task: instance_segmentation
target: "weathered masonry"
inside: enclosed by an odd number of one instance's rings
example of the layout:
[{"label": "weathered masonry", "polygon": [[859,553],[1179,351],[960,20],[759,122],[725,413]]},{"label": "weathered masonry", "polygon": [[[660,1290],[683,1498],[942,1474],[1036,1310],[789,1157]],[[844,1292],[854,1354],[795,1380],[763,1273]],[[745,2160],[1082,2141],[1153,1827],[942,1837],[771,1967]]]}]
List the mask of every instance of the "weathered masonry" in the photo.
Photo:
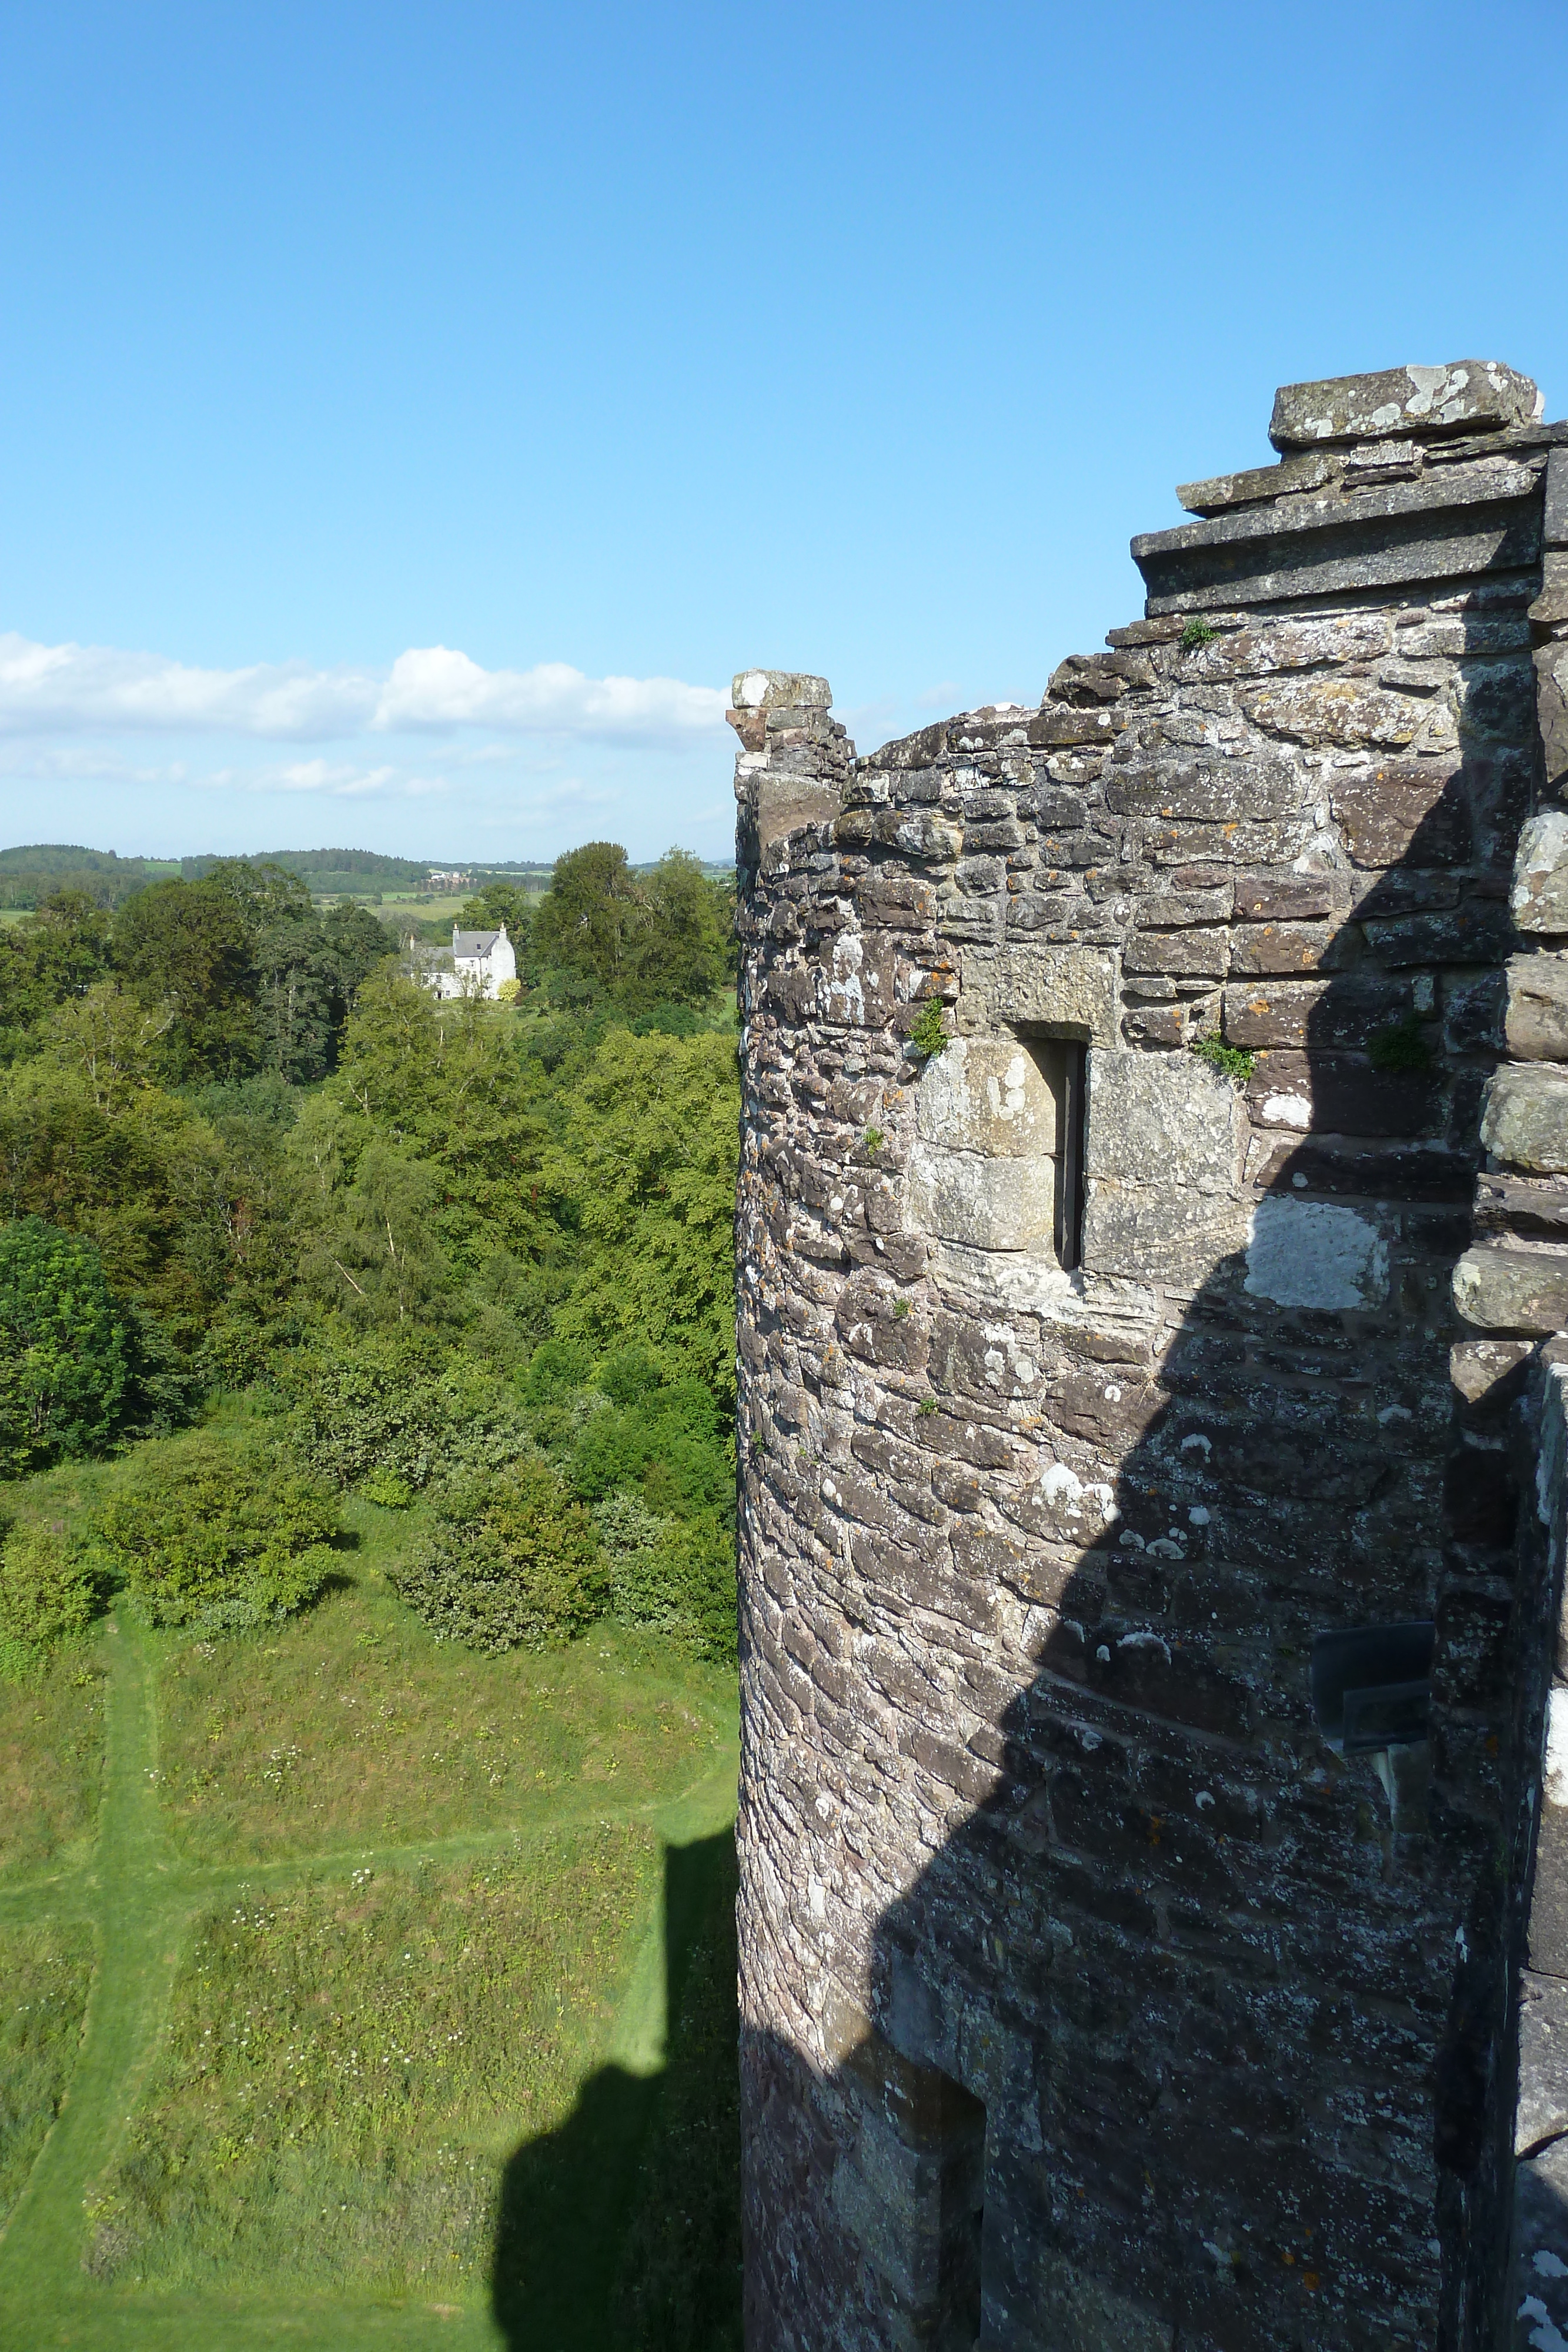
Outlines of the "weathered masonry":
[{"label": "weathered masonry", "polygon": [[820,677],[754,670],[737,678],[746,1088],[739,1205],[744,1758],[740,1841],[748,2339],[751,2352],[1218,2352],[1560,2346],[1568,2326],[1568,1642],[1560,1637],[1568,1326],[1568,431],[1511,370],[1477,362],[1285,388],[1271,423],[1279,465],[1185,488],[1191,522],[1135,541],[1145,615],[1058,669],[1040,708],[976,710],[857,758]]}]

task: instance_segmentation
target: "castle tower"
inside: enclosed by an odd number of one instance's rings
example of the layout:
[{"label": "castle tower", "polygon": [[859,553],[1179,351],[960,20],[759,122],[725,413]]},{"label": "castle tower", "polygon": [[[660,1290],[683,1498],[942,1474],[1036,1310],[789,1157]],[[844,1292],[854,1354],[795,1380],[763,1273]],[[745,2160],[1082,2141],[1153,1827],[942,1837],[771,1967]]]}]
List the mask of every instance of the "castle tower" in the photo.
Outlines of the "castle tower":
[{"label": "castle tower", "polygon": [[1040,708],[972,711],[857,759],[820,677],[755,670],[736,678],[745,1086],[738,1217],[743,1723],[740,1920],[749,2352],[1475,2351],[1560,2322],[1568,2189],[1568,2095],[1549,2054],[1568,2032],[1568,1773],[1540,1775],[1561,1579],[1568,1244],[1568,434],[1512,371],[1474,362],[1282,389],[1274,404],[1275,466],[1185,488],[1191,522],[1134,541],[1145,614],[1056,671]]}]

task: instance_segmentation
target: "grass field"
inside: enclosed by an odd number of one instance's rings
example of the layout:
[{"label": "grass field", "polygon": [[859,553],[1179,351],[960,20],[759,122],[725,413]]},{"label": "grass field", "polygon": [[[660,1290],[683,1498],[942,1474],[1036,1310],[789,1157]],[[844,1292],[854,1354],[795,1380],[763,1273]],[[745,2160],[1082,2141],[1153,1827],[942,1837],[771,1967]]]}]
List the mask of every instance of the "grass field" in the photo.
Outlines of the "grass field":
[{"label": "grass field", "polygon": [[[350,1507],[360,1547],[316,1611],[265,1635],[209,1643],[146,1631],[121,1614],[31,1684],[0,1684],[0,2344],[110,2352],[449,2344],[460,2352],[728,2351],[737,2344],[731,1821],[735,1762],[733,1680],[644,1638],[601,1629],[566,1652],[490,1658],[433,1643],[386,1582],[385,1563],[415,1533],[409,1516]],[[69,1517],[115,1472],[12,1489],[11,1502]]]},{"label": "grass field", "polygon": [[28,2176],[55,2117],[76,2062],[92,1969],[92,1935],[86,1924],[52,1924],[0,1929],[0,2221],[8,2214]]}]

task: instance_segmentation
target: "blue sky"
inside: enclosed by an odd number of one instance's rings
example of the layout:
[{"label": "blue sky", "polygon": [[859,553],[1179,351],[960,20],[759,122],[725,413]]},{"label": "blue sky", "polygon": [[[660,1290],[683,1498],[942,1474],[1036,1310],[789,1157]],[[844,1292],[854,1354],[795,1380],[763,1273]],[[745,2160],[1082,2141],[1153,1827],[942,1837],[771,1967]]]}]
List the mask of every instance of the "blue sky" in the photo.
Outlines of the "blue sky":
[{"label": "blue sky", "polygon": [[825,671],[863,748],[953,708],[1038,698],[1055,662],[1140,609],[1128,536],[1176,520],[1175,482],[1269,459],[1265,426],[1276,383],[1416,361],[1498,357],[1537,377],[1552,417],[1568,413],[1560,173],[1568,144],[1568,14],[1556,0],[1339,5],[895,5],[532,7],[491,0],[12,2],[0,10],[0,837],[167,852],[347,844],[447,858],[546,856],[592,835],[727,855],[733,740],[718,719],[731,671],[757,664]]}]

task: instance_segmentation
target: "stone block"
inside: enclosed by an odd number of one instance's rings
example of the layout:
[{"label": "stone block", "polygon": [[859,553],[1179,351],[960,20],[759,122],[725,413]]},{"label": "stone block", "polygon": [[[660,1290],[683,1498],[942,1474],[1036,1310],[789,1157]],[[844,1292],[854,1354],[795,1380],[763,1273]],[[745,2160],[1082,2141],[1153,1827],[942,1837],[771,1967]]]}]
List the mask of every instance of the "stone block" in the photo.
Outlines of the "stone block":
[{"label": "stone block", "polygon": [[1361,1212],[1326,1202],[1301,1201],[1287,1197],[1263,1199],[1256,1207],[1249,1231],[1245,1287],[1249,1294],[1282,1306],[1327,1309],[1364,1309],[1383,1305],[1388,1294],[1388,1250],[1376,1219]]},{"label": "stone block", "polygon": [[1234,610],[1239,599],[1261,604],[1303,595],[1319,598],[1525,569],[1540,559],[1541,530],[1535,471],[1500,455],[1437,467],[1415,479],[1286,500],[1134,538],[1131,551],[1145,577],[1151,614]]},{"label": "stone block", "polygon": [[1232,943],[1231,967],[1237,973],[1275,974],[1309,973],[1335,961],[1336,932],[1329,925],[1264,921],[1239,931]]},{"label": "stone block", "polygon": [[782,708],[804,708],[826,709],[831,706],[831,688],[825,678],[809,674],[777,672],[755,668],[734,676],[731,701],[737,712]]},{"label": "stone block", "polygon": [[759,850],[765,851],[806,826],[828,826],[838,817],[841,803],[840,786],[836,779],[761,770],[750,781],[748,795],[754,813]]},{"label": "stone block", "polygon": [[1278,1050],[1260,1053],[1245,1094],[1253,1122],[1266,1129],[1315,1129],[1337,1135],[1361,1138],[1416,1135],[1431,1123],[1438,1095],[1435,1080],[1428,1073],[1380,1073],[1362,1055]]},{"label": "stone block", "polygon": [[1478,975],[1449,975],[1443,982],[1443,1022],[1445,1041],[1450,1051],[1460,1054],[1493,1051],[1501,1045],[1505,996],[1505,974],[1492,970]]},{"label": "stone block", "polygon": [[962,851],[963,835],[955,822],[925,807],[883,807],[849,811],[839,816],[834,828],[834,841],[843,848],[875,844],[923,862],[956,860]]},{"label": "stone block", "polygon": [[1361,678],[1313,677],[1281,682],[1248,696],[1243,705],[1248,717],[1260,728],[1308,746],[1373,746],[1396,751],[1406,750],[1425,729],[1432,712],[1428,702],[1376,687]]},{"label": "stone block", "polygon": [[1521,1368],[1533,1352],[1530,1340],[1469,1340],[1456,1343],[1449,1355],[1451,1382],[1468,1406],[1490,1406],[1496,1401],[1511,1402],[1522,1391]]},{"label": "stone block", "polygon": [[1122,730],[1125,721],[1111,711],[1052,704],[1044,706],[1029,722],[1027,731],[1029,744],[1038,749],[1072,749],[1088,745],[1109,745]]},{"label": "stone block", "polygon": [[1239,922],[1314,919],[1328,916],[1335,910],[1335,887],[1333,876],[1260,873],[1239,874],[1235,886],[1235,915]]},{"label": "stone block", "polygon": [[1505,958],[1515,934],[1508,910],[1493,900],[1473,899],[1456,908],[1364,922],[1364,938],[1381,963],[1396,968],[1419,965],[1493,963]]},{"label": "stone block", "polygon": [[1549,789],[1560,791],[1564,775],[1568,775],[1568,646],[1556,642],[1540,648],[1535,656],[1538,725],[1544,755],[1545,779]]},{"label": "stone block", "polygon": [[1455,675],[1458,715],[1468,737],[1490,737],[1510,744],[1527,740],[1531,718],[1534,678],[1531,663],[1523,656],[1468,662]]},{"label": "stone block", "polygon": [[1270,428],[1270,443],[1281,453],[1371,440],[1490,430],[1532,423],[1543,413],[1543,398],[1531,380],[1499,362],[1469,360],[1437,366],[1411,365],[1362,375],[1286,385],[1277,390]]},{"label": "stone block", "polygon": [[1568,2340],[1563,2332],[1568,2326],[1568,2141],[1561,2140],[1542,2146],[1533,2157],[1518,2164],[1514,2171],[1511,2240],[1511,2275],[1499,2344],[1510,2352],[1553,2352],[1553,2347]]},{"label": "stone block", "polygon": [[1174,929],[1227,922],[1232,911],[1232,891],[1228,882],[1216,887],[1153,891],[1138,898],[1134,910],[1134,925],[1139,929]]},{"label": "stone block", "polygon": [[1476,1164],[1475,1150],[1455,1151],[1437,1144],[1373,1140],[1358,1137],[1325,1136],[1256,1136],[1249,1151],[1247,1182],[1259,1188],[1349,1195],[1368,1201],[1396,1202],[1464,1202],[1469,1200]]},{"label": "stone block", "polygon": [[1540,1063],[1503,1066],[1495,1072],[1487,1087],[1480,1133],[1487,1150],[1506,1165],[1542,1173],[1568,1172],[1568,1071]]},{"label": "stone block", "polygon": [[1568,812],[1552,808],[1530,819],[1521,831],[1509,907],[1518,929],[1533,933],[1568,936]]},{"label": "stone block", "polygon": [[1052,944],[1019,939],[999,952],[981,947],[965,949],[959,1010],[993,1027],[1009,1026],[1037,1028],[1110,1046],[1117,1039],[1119,1009],[1115,962],[1107,950],[1080,944]]},{"label": "stone block", "polygon": [[[1198,1289],[1228,1264],[1239,1265],[1247,1233],[1247,1208],[1232,1195],[1190,1185],[1155,1182],[1135,1183],[1100,1178],[1090,1181],[1083,1227],[1083,1265],[1092,1274],[1167,1283],[1183,1289]],[[1170,1061],[1178,1055],[1128,1055],[1129,1060]]]},{"label": "stone block", "polygon": [[1568,551],[1549,546],[1543,557],[1542,594],[1529,606],[1529,618],[1542,627],[1555,629],[1568,622]]},{"label": "stone block", "polygon": [[1047,1158],[991,1158],[920,1141],[911,1155],[906,1196],[908,1223],[914,1230],[976,1248],[999,1251],[1050,1250],[1054,1216],[1054,1162]]},{"label": "stone block", "polygon": [[1368,662],[1388,652],[1393,639],[1392,621],[1383,613],[1353,611],[1311,616],[1250,620],[1244,629],[1222,632],[1206,645],[1184,656],[1180,675],[1183,683],[1272,674],[1335,664]]},{"label": "stone block", "polygon": [[[1553,1773],[1553,1745],[1550,1728],[1534,1862],[1534,1874],[1527,1938],[1528,1964],[1532,1972],[1554,1978],[1568,1978],[1568,1805],[1560,1801],[1567,1794],[1560,1772]],[[1552,1690],[1552,1714],[1560,1713],[1566,1695],[1560,1685]]]},{"label": "stone block", "polygon": [[1521,1980],[1519,2091],[1515,2132],[1515,2153],[1524,2157],[1550,2139],[1568,2135],[1568,1979],[1526,1970]]},{"label": "stone block", "polygon": [[1546,1336],[1568,1326],[1568,1250],[1529,1249],[1480,1244],[1466,1251],[1456,1265],[1452,1279],[1453,1304],[1462,1320],[1478,1329]]},{"label": "stone block", "polygon": [[862,764],[864,768],[904,772],[928,770],[940,759],[946,746],[947,727],[945,721],[936,723],[902,739],[895,739],[867,756]]},{"label": "stone block", "polygon": [[1379,1032],[1410,1016],[1415,999],[1409,982],[1388,980],[1368,980],[1356,975],[1331,982],[1251,981],[1228,984],[1224,993],[1224,1035],[1230,1044],[1251,1049],[1296,1049],[1364,1045]]},{"label": "stone block", "polygon": [[1089,1176],[1117,1179],[1138,1184],[1193,1185],[1221,1191],[1233,1187],[1239,1176],[1247,1124],[1242,1100],[1231,1082],[1187,1054],[1141,1054],[1095,1051],[1090,1054],[1085,1167]]},{"label": "stone block", "polygon": [[1278,464],[1177,486],[1176,494],[1181,506],[1190,513],[1208,517],[1238,505],[1249,505],[1291,493],[1301,493],[1322,488],[1337,478],[1339,462],[1326,454],[1312,453],[1281,459]]},{"label": "stone block", "polygon": [[1440,866],[1465,859],[1470,847],[1470,817],[1459,781],[1459,761],[1453,756],[1389,761],[1365,771],[1334,773],[1330,789],[1331,812],[1343,831],[1347,848],[1356,866],[1378,868],[1401,864]]},{"label": "stone block", "polygon": [[1160,760],[1114,766],[1105,781],[1105,803],[1113,813],[1220,824],[1249,819],[1270,819],[1294,814],[1305,799],[1302,781],[1290,763],[1271,753],[1228,759],[1215,755],[1171,754]]},{"label": "stone block", "polygon": [[1559,445],[1550,450],[1547,464],[1543,501],[1543,540],[1547,548],[1554,550],[1568,549],[1568,450]]},{"label": "stone block", "polygon": [[1555,1241],[1568,1240],[1568,1180],[1561,1176],[1531,1176],[1488,1171],[1477,1178],[1472,1216],[1477,1233],[1500,1233]]},{"label": "stone block", "polygon": [[1520,1059],[1568,1061],[1568,956],[1538,953],[1511,956],[1507,966],[1504,1034],[1509,1052]]},{"label": "stone block", "polygon": [[997,1040],[956,1037],[925,1067],[916,1092],[916,1129],[922,1140],[953,1149],[1009,1158],[1049,1155],[1057,1150],[1057,1097],[1030,1051],[1012,1037]]},{"label": "stone block", "polygon": [[1124,952],[1124,969],[1129,975],[1148,974],[1222,978],[1226,972],[1230,933],[1224,928],[1196,927],[1178,930],[1137,932],[1128,940]]}]

